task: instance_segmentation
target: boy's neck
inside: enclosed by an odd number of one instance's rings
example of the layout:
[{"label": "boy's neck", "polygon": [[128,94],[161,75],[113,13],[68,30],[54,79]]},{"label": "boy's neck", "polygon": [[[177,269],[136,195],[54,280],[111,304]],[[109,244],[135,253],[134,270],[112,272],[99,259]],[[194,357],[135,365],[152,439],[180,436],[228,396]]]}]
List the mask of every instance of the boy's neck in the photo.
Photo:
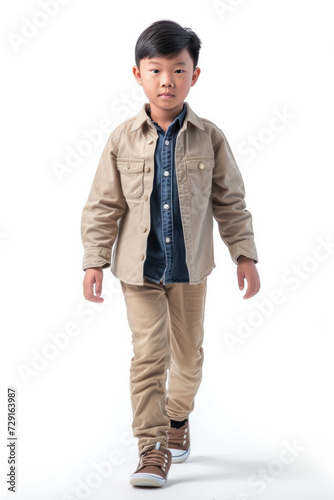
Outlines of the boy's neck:
[{"label": "boy's neck", "polygon": [[168,127],[182,111],[184,106],[184,102],[180,103],[177,107],[169,110],[162,109],[156,106],[150,102],[149,112],[151,119],[157,123],[165,131],[167,131]]}]

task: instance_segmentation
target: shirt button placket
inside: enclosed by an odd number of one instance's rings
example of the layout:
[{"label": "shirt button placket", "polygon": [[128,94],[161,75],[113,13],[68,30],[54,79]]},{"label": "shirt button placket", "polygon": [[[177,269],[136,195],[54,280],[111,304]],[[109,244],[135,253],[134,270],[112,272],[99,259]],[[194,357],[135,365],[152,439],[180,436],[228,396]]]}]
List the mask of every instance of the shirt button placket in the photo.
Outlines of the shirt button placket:
[{"label": "shirt button placket", "polygon": [[165,279],[170,281],[172,273],[173,248],[172,219],[172,210],[169,209],[172,205],[172,141],[170,136],[168,140],[166,133],[164,141],[164,145],[162,153],[163,174],[162,183],[162,205],[163,203],[162,211],[163,217],[162,221],[163,231],[163,235],[165,243],[166,253],[166,260]]}]

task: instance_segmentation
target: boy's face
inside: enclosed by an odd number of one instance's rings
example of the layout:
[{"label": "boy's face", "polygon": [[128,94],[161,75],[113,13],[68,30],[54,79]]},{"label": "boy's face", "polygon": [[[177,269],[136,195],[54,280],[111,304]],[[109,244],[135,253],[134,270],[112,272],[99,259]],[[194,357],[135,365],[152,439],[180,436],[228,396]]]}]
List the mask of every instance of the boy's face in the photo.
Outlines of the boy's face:
[{"label": "boy's face", "polygon": [[[195,85],[200,73],[200,68],[193,69],[193,61],[187,49],[184,49],[177,57],[170,59],[163,57],[155,57],[141,59],[140,64],[140,68],[133,66],[133,73],[138,83],[142,86],[144,91],[150,102],[151,106],[153,105],[155,109],[169,111],[181,111],[183,106],[184,101],[189,92],[190,88]],[[163,95],[167,93],[172,94],[168,96]]]}]

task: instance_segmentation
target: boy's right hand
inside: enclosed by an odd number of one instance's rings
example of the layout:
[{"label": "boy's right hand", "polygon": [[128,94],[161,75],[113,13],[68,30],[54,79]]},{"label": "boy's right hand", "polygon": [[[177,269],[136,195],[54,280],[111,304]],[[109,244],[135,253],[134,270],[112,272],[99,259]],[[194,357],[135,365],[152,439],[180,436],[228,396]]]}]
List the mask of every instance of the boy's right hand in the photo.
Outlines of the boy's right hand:
[{"label": "boy's right hand", "polygon": [[[86,268],[83,284],[83,291],[85,299],[94,302],[101,303],[105,300],[101,296],[102,289],[103,273],[102,267],[96,267],[92,268]],[[95,296],[94,293],[94,283],[95,285]]]}]

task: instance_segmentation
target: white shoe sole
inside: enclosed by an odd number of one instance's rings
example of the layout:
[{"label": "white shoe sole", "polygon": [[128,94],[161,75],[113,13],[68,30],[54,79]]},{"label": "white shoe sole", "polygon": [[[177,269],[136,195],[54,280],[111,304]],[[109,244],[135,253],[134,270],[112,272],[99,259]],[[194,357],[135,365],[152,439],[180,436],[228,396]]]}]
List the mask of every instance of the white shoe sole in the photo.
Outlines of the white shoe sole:
[{"label": "white shoe sole", "polygon": [[161,487],[165,484],[166,480],[160,476],[154,474],[142,473],[135,473],[130,476],[130,484],[134,486],[155,487]]},{"label": "white shoe sole", "polygon": [[190,454],[191,448],[190,446],[189,449],[185,451],[174,449],[169,448],[172,454],[172,463],[181,463],[187,460]]}]

